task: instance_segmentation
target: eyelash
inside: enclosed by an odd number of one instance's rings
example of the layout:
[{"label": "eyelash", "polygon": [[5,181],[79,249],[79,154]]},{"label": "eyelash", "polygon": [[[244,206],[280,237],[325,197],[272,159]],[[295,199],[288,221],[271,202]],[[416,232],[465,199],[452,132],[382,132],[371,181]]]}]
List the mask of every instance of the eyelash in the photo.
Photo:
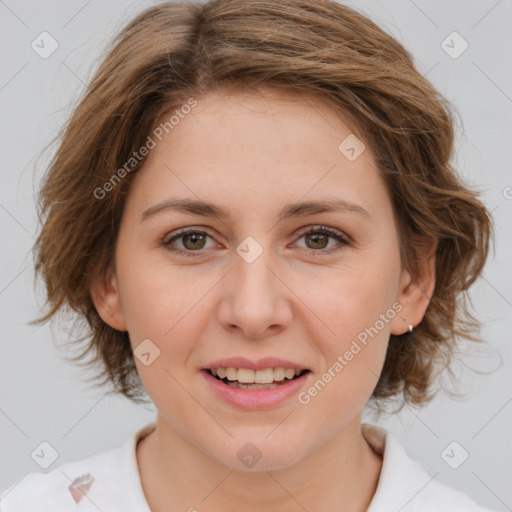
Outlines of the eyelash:
[{"label": "eyelash", "polygon": [[[324,234],[330,237],[338,240],[339,244],[328,250],[316,249],[304,249],[311,255],[320,257],[328,255],[343,249],[346,246],[352,245],[350,239],[339,232],[325,226],[315,226],[299,232],[299,239],[310,234]],[[189,234],[197,234],[211,236],[207,233],[193,228],[184,228],[167,241],[162,241],[163,246],[168,250],[176,254],[185,256],[186,257],[198,257],[204,255],[199,251],[185,251],[171,247],[172,242]]]}]

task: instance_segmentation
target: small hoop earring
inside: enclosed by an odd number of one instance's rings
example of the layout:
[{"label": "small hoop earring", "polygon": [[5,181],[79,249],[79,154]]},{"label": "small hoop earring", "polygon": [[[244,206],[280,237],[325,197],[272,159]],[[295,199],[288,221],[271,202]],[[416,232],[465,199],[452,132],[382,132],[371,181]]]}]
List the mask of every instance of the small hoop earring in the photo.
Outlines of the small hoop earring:
[{"label": "small hoop earring", "polygon": [[410,323],[408,327],[408,332],[411,333],[413,332],[413,327]]}]

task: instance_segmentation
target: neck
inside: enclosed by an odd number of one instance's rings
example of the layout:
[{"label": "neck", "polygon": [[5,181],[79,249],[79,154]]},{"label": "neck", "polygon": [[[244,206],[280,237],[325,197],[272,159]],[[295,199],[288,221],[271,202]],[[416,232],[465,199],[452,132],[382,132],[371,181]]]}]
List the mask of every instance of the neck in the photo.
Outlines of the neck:
[{"label": "neck", "polygon": [[184,439],[158,416],[156,429],[137,445],[137,461],[143,489],[151,512],[162,512],[172,510],[219,512],[242,510],[253,512],[269,509],[285,512],[303,509],[313,512],[329,509],[351,512],[361,512],[367,509],[376,490],[383,460],[373,452],[361,433],[360,417],[330,441],[295,464],[287,468],[268,471],[245,471],[235,470],[220,463]]}]

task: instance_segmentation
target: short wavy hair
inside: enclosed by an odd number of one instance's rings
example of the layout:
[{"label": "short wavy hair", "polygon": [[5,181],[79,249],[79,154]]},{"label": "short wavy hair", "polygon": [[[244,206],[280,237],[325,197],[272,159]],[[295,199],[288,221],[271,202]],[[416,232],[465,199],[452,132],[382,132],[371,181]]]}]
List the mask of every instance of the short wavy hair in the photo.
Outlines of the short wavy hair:
[{"label": "short wavy hair", "polygon": [[86,343],[72,360],[96,368],[94,381],[139,403],[148,400],[136,370],[128,333],[115,330],[101,319],[89,294],[93,277],[104,274],[113,265],[118,229],[131,180],[144,163],[144,157],[99,201],[96,193],[145,141],[159,121],[192,98],[219,89],[251,91],[263,86],[318,97],[349,119],[372,149],[392,201],[398,231],[402,266],[417,276],[418,264],[416,234],[436,243],[435,288],[422,321],[411,334],[391,335],[383,369],[369,402],[381,404],[401,396],[401,402],[420,406],[432,398],[438,370],[448,369],[458,338],[479,341],[479,323],[472,314],[467,290],[483,270],[492,236],[492,216],[451,164],[454,140],[454,109],[416,69],[412,57],[399,42],[359,12],[331,0],[216,0],[205,3],[168,2],[149,8],[130,21],[112,41],[90,83],[56,139],[58,147],[43,178],[37,202],[41,230],[34,244],[35,271],[45,284],[45,314],[30,323],[44,323],[58,312],[68,312],[78,325],[81,336],[73,341]]}]

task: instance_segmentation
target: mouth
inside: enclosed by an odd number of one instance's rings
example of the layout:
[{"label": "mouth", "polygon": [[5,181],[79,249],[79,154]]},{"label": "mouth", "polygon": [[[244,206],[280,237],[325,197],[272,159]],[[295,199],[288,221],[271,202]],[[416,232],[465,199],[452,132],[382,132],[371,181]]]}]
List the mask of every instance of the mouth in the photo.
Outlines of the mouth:
[{"label": "mouth", "polygon": [[287,368],[280,366],[274,368],[270,361],[269,368],[262,365],[260,360],[260,364],[254,365],[264,369],[256,370],[245,367],[238,368],[232,367],[220,367],[220,363],[215,363],[215,368],[204,368],[199,372],[203,375],[205,384],[213,396],[238,409],[253,410],[263,410],[283,405],[289,401],[307,385],[313,375],[311,370],[303,368]]},{"label": "mouth", "polygon": [[203,370],[218,381],[227,386],[233,388],[249,390],[265,390],[279,387],[298,379],[307,373],[311,373],[309,369],[298,370],[279,368],[260,371],[230,368],[217,368],[215,369],[207,369]]}]

